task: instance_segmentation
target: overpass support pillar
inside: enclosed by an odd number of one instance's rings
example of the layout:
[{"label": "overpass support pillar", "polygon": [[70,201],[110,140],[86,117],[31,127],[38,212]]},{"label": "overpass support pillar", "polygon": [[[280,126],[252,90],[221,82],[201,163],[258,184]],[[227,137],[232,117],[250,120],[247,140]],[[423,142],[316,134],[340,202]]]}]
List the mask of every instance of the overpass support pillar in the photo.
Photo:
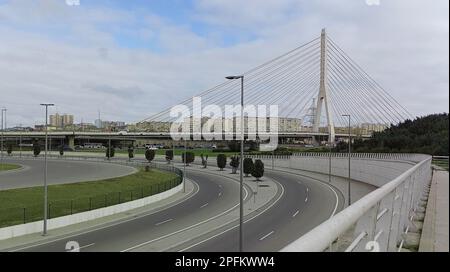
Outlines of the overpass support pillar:
[{"label": "overpass support pillar", "polygon": [[67,142],[69,147],[73,149],[75,148],[75,136],[67,136],[67,140],[68,140]]}]

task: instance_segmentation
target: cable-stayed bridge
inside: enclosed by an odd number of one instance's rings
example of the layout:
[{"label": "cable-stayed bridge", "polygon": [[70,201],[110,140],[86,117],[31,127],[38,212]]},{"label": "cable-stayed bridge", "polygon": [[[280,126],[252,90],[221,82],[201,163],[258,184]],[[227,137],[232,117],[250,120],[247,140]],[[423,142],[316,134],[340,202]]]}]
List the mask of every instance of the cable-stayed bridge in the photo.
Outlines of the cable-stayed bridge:
[{"label": "cable-stayed bridge", "polygon": [[[411,114],[357,64],[323,29],[320,36],[286,53],[252,69],[242,74],[244,78],[244,105],[278,105],[279,127],[279,134],[328,135],[333,143],[336,134],[347,134],[348,120],[342,115],[351,115],[350,121],[353,133],[368,136],[374,131],[379,131],[393,124],[412,118]],[[237,80],[228,80],[212,88],[200,93],[195,97],[200,97],[202,105],[217,105],[222,108],[226,105],[240,105],[241,82]],[[151,132],[168,132],[170,125],[177,120],[169,114],[172,108],[168,108],[137,123],[137,130]],[[192,98],[179,102],[193,112]]]},{"label": "cable-stayed bridge", "polygon": [[[327,140],[332,143],[336,138],[345,138],[349,136],[368,137],[374,132],[382,130],[392,125],[413,117],[393,96],[364,71],[323,29],[320,36],[286,53],[243,73],[244,105],[278,105],[278,126],[277,137],[281,139],[312,139]],[[55,139],[66,139],[71,147],[76,139],[83,141],[91,139],[103,140],[112,139],[116,141],[144,139],[171,139],[170,129],[172,124],[179,122],[176,117],[171,117],[171,107],[129,126],[129,132],[86,132],[70,131],[48,132]],[[227,105],[241,105],[241,82],[237,80],[228,80],[194,96],[201,98],[202,106],[215,105],[222,109]],[[24,133],[6,132],[5,137],[16,137],[43,138],[44,132],[28,132]],[[223,135],[232,134],[236,137],[238,130],[225,131],[226,116],[222,116],[223,121],[220,129]],[[179,102],[178,106],[186,106],[191,114],[193,111],[192,97]],[[182,122],[188,122],[192,131],[194,117],[190,115]],[[235,125],[238,120],[239,112],[231,122]],[[205,123],[209,117],[201,117],[200,124]],[[266,135],[272,131],[264,131]],[[202,137],[209,133],[201,133]]]}]

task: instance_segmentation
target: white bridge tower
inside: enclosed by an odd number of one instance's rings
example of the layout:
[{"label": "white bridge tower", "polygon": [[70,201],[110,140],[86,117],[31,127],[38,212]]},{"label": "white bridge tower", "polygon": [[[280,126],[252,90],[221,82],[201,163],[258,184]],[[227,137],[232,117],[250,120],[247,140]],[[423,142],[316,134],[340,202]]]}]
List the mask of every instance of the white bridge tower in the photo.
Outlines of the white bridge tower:
[{"label": "white bridge tower", "polygon": [[326,33],[325,29],[322,29],[321,36],[321,44],[320,67],[320,81],[319,92],[317,100],[317,104],[314,119],[313,132],[319,132],[319,129],[322,110],[322,105],[325,104],[325,108],[328,128],[329,138],[328,140],[332,145],[335,141],[335,129],[332,116],[331,107],[328,95],[327,70],[327,40]]}]

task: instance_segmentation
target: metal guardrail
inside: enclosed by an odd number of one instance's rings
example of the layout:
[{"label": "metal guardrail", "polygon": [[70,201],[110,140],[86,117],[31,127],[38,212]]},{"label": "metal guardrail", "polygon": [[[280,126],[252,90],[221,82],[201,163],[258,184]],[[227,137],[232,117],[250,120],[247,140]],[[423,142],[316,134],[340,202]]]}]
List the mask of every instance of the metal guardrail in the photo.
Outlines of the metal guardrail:
[{"label": "metal guardrail", "polygon": [[297,252],[333,250],[340,251],[400,251],[403,247],[405,236],[408,232],[420,199],[424,190],[431,180],[431,156],[421,155],[425,158],[396,178],[368,194],[351,205],[284,248],[281,251],[293,251]]},{"label": "metal guardrail", "polygon": [[[391,160],[401,160],[406,161],[419,162],[429,156],[421,154],[397,153],[352,153],[350,158],[359,159],[368,159]],[[278,159],[287,160],[293,157],[316,157],[329,158],[330,156],[333,158],[348,158],[348,153],[340,153],[332,152],[334,153],[324,152],[296,152],[291,155],[287,155],[255,154],[245,154],[246,157],[250,157],[260,159]]]}]

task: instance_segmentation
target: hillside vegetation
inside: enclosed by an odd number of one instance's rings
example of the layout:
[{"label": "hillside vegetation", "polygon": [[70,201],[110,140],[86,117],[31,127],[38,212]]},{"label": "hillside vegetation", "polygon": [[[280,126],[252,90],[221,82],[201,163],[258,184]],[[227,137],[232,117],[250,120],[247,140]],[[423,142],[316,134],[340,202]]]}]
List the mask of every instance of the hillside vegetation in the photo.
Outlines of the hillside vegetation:
[{"label": "hillside vegetation", "polygon": [[[355,139],[354,143],[352,146],[354,152],[391,152],[414,153],[421,153],[435,155],[448,155],[449,141],[449,113],[443,113],[441,114],[434,114],[417,118],[413,121],[407,120],[397,125],[394,125],[384,131],[375,133],[369,140]],[[342,152],[346,150],[347,143],[339,143],[335,151]]]}]

